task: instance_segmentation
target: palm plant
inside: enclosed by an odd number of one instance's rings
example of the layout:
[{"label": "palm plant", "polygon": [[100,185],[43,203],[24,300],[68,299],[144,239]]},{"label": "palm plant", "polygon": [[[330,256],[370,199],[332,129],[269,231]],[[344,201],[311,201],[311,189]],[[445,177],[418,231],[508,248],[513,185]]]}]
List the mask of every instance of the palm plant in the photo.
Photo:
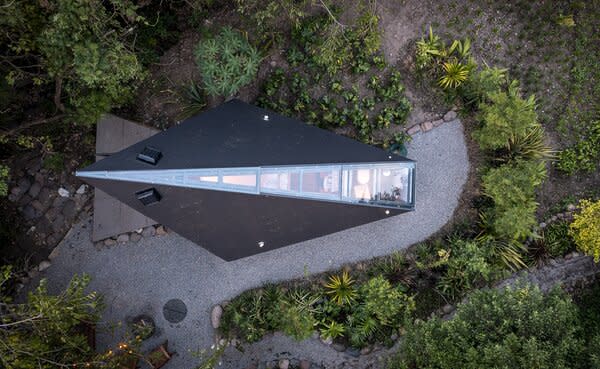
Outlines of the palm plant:
[{"label": "palm plant", "polygon": [[484,213],[480,213],[480,219],[483,230],[476,239],[476,240],[481,246],[490,248],[493,255],[503,264],[513,271],[526,267],[526,263],[524,261],[524,256],[527,252],[527,247],[522,243],[516,240],[505,240],[494,237],[491,233],[493,231],[490,218]]},{"label": "palm plant", "polygon": [[445,89],[454,88],[459,86],[466,81],[469,73],[469,66],[463,64],[455,60],[443,63],[442,67],[444,71],[444,75],[441,76],[438,81],[439,86]]},{"label": "palm plant", "polygon": [[327,324],[328,323],[323,323],[323,327],[320,329],[321,335],[323,338],[327,339],[329,338],[334,339],[339,337],[343,337],[345,332],[345,326],[341,323],[332,320]]},{"label": "palm plant", "polygon": [[430,25],[429,30],[428,37],[422,39],[416,43],[417,48],[416,55],[416,63],[417,69],[421,70],[425,68],[430,65],[434,58],[434,57],[442,55],[444,47],[439,37],[433,33],[432,27]]},{"label": "palm plant", "polygon": [[325,285],[326,289],[326,293],[330,295],[332,300],[339,305],[351,304],[355,300],[356,296],[356,291],[353,285],[354,281],[345,270],[341,275],[333,275],[329,277],[329,282]]}]

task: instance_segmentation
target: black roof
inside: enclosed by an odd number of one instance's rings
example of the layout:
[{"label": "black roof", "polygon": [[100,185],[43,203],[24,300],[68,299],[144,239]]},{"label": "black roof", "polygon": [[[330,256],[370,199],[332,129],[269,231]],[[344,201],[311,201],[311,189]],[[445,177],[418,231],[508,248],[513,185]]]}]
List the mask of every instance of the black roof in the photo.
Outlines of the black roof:
[{"label": "black roof", "polygon": [[[233,260],[328,234],[405,212],[407,209],[360,206],[360,205],[272,195],[239,193],[110,179],[83,177],[86,181],[156,221],[165,225],[225,260]],[[310,164],[396,162],[410,160],[335,134],[245,103],[238,100],[233,100],[185,121],[179,125],[149,138],[93,164],[79,172],[85,177],[85,172],[143,170],[182,169],[278,166]],[[156,166],[136,158],[147,147],[161,151]],[[139,193],[154,188],[159,201],[145,207],[138,197]],[[145,155],[154,156],[146,150]]]},{"label": "black roof", "polygon": [[[80,171],[204,168],[213,168],[278,165],[340,163],[353,163],[410,160],[325,130],[319,129],[295,119],[282,116],[237,100],[232,100],[215,108],[188,119],[176,126],[149,138],[111,156],[109,160],[101,160]],[[152,166],[136,159],[146,146],[151,146],[161,151],[162,157],[156,166]],[[263,120],[264,116],[268,116],[268,121]]]}]

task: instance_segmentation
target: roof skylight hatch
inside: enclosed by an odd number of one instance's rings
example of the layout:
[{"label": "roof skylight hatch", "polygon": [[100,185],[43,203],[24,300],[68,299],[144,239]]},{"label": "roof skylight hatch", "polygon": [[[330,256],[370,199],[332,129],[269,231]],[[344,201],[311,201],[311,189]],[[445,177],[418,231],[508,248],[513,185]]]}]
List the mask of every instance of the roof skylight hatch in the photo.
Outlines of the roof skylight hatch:
[{"label": "roof skylight hatch", "polygon": [[161,151],[156,148],[149,146],[145,146],[141,153],[138,153],[137,158],[137,159],[141,161],[152,165],[156,165],[160,159],[161,159],[162,155]]},{"label": "roof skylight hatch", "polygon": [[158,203],[161,199],[162,197],[155,188],[152,188],[137,192],[136,195],[137,199],[145,206],[147,206]]}]

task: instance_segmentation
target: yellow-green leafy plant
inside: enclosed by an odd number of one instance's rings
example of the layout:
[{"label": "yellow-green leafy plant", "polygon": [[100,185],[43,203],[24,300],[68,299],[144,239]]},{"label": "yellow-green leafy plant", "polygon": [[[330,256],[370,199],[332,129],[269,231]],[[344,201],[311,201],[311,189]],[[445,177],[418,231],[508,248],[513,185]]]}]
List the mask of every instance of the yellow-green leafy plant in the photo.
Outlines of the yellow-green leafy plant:
[{"label": "yellow-green leafy plant", "polygon": [[329,277],[329,282],[325,285],[326,289],[326,293],[330,296],[333,301],[340,305],[349,305],[355,300],[356,296],[356,291],[354,287],[354,281],[348,272],[344,271],[341,275],[333,275]]},{"label": "yellow-green leafy plant", "polygon": [[478,143],[481,148],[485,150],[495,150],[504,148],[512,137],[516,136],[523,137],[534,127],[539,124],[537,120],[537,115],[535,109],[535,97],[532,95],[525,99],[521,97],[518,84],[515,80],[509,87],[507,92],[499,91],[491,93],[488,97],[489,101],[480,105],[482,125],[473,132],[473,137]]},{"label": "yellow-green leafy plant", "polygon": [[594,261],[596,262],[600,261],[600,201],[592,202],[588,200],[580,200],[580,212],[574,215],[574,220],[570,226],[570,233],[579,249],[586,254],[594,257]]},{"label": "yellow-green leafy plant", "polygon": [[433,33],[432,27],[430,25],[428,36],[427,38],[421,38],[421,40],[416,42],[416,65],[417,69],[424,69],[429,66],[433,63],[436,57],[441,56],[444,46],[439,37]]},{"label": "yellow-green leafy plant", "polygon": [[328,323],[323,323],[321,330],[320,328],[321,336],[326,339],[329,338],[334,339],[339,337],[343,337],[345,332],[345,326],[341,323],[332,320]]},{"label": "yellow-green leafy plant", "polygon": [[469,74],[469,67],[455,60],[447,62],[443,62],[442,67],[444,74],[438,79],[438,85],[445,89],[456,88],[462,84],[466,81]]},{"label": "yellow-green leafy plant", "polygon": [[536,223],[535,213],[538,205],[535,201],[535,190],[542,182],[546,176],[545,164],[540,161],[530,161],[518,160],[513,163],[503,165],[497,168],[490,169],[482,178],[484,194],[493,200],[494,206],[485,213],[486,225],[494,236],[501,239],[514,240],[523,240],[532,234],[532,228]]},{"label": "yellow-green leafy plant", "polygon": [[8,192],[8,185],[7,183],[9,179],[9,170],[8,166],[0,165],[0,196],[6,196]]}]

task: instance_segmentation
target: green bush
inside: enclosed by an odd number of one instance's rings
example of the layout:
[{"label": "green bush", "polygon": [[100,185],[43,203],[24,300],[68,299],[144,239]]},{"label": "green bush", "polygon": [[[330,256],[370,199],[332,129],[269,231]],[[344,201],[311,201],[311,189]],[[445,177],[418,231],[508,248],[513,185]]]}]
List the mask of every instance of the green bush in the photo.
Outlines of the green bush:
[{"label": "green bush", "polygon": [[338,12],[334,10],[333,16],[326,13],[318,16],[309,18],[294,27],[292,36],[307,56],[307,64],[313,64],[326,72],[329,76],[333,76],[340,71],[349,68],[354,74],[362,74],[369,70],[371,65],[375,64],[375,59],[381,43],[381,37],[379,29],[379,18],[370,6],[361,6],[360,13],[355,23],[344,27],[340,26],[334,19]]},{"label": "green bush", "polygon": [[586,200],[582,200],[580,203],[580,212],[574,215],[574,220],[570,226],[570,233],[574,240],[579,250],[589,255],[593,256],[596,263],[600,261],[600,200],[593,202]]},{"label": "green bush", "polygon": [[493,92],[488,95],[489,102],[484,102],[479,105],[481,121],[481,126],[473,132],[473,136],[483,150],[496,150],[504,148],[512,137],[523,137],[534,127],[538,125],[535,109],[535,99],[533,95],[526,99],[522,98],[516,83],[512,83],[507,92],[501,91]]},{"label": "green bush", "polygon": [[356,291],[354,285],[355,282],[352,278],[348,273],[349,272],[344,271],[341,275],[332,275],[329,277],[329,281],[325,286],[327,294],[330,295],[331,300],[340,305],[351,305],[354,301],[356,297]]},{"label": "green bush", "polygon": [[535,190],[542,182],[547,174],[543,162],[518,160],[510,164],[505,164],[497,168],[490,169],[483,177],[483,192],[493,200],[493,207],[485,212],[486,221],[493,234],[501,238],[512,240],[522,240],[532,234],[532,228],[536,223],[535,213],[538,205],[535,201]]},{"label": "green bush", "polygon": [[281,312],[277,308],[282,302],[283,295],[279,288],[270,286],[263,289],[245,291],[224,308],[222,317],[220,330],[225,334],[230,336],[236,334],[249,342],[255,342],[259,340],[269,331],[275,328],[274,324],[280,320],[278,315],[273,315]]},{"label": "green bush", "polygon": [[467,82],[462,85],[461,96],[466,105],[470,107],[476,107],[480,104],[488,100],[488,96],[501,91],[507,85],[507,80],[506,69],[486,67],[472,74],[471,78]]},{"label": "green bush", "polygon": [[463,86],[470,78],[477,65],[471,56],[471,43],[469,39],[462,40],[454,40],[451,44],[447,45],[441,41],[439,37],[433,33],[431,26],[427,38],[423,37],[416,45],[416,58],[415,62],[418,70],[421,72],[426,72],[437,80],[437,84],[445,90],[452,96],[456,96],[455,93],[461,90]]},{"label": "green bush", "polygon": [[362,347],[373,340],[375,333],[385,327],[398,327],[404,320],[414,309],[414,303],[413,299],[407,296],[402,290],[397,287],[393,287],[384,277],[378,276],[371,279],[359,287],[357,303],[351,310],[347,318],[347,331],[351,344],[357,347]]},{"label": "green bush", "polygon": [[[58,110],[71,114],[74,121],[83,124],[93,124],[101,114],[111,107],[122,105],[130,99],[137,85],[144,77],[142,67],[131,47],[132,41],[126,37],[143,18],[136,15],[137,7],[128,1],[118,0],[103,1],[97,0],[56,0],[50,5],[46,2],[12,2],[0,8],[0,25],[10,37],[0,36],[0,42],[8,52],[7,59],[16,61],[15,68],[9,72],[7,79],[15,85],[18,81],[45,86],[54,92],[53,100]],[[91,95],[103,95],[106,101],[97,105],[89,102]],[[20,62],[40,65],[39,69],[19,69]]]},{"label": "green bush", "polygon": [[425,323],[417,323],[409,329],[403,341],[399,356],[390,362],[389,368],[446,369],[465,368],[509,368],[514,369],[549,368],[556,369],[577,367],[576,363],[581,357],[583,342],[580,338],[577,308],[565,294],[556,289],[546,297],[536,287],[522,286],[522,287],[477,291],[470,296],[468,302],[458,306],[456,314],[453,319],[446,321],[435,318]]},{"label": "green bush", "polygon": [[598,164],[600,160],[600,120],[593,123],[587,132],[587,137],[586,137],[573,146],[564,150],[559,153],[559,160],[556,165],[558,169],[570,175],[574,174],[578,171],[588,172],[589,173],[594,171],[598,168]]},{"label": "green bush", "polygon": [[574,241],[569,232],[569,224],[565,221],[559,221],[548,224],[546,228],[541,232],[542,240],[544,243],[547,253],[552,257],[562,257],[574,248]]},{"label": "green bush", "polygon": [[8,181],[10,178],[10,172],[8,167],[4,165],[0,165],[0,197],[7,196],[8,192]]},{"label": "green bush", "polygon": [[449,256],[446,263],[446,270],[438,282],[438,288],[446,295],[452,299],[455,299],[461,296],[467,291],[479,287],[492,280],[495,275],[495,268],[492,262],[493,258],[492,249],[488,244],[479,244],[475,241],[455,239],[449,241]]},{"label": "green bush", "polygon": [[200,42],[195,52],[196,61],[201,73],[204,87],[208,94],[215,96],[232,96],[242,87],[250,83],[255,77],[262,59],[258,51],[238,32],[228,27],[221,28],[220,33],[213,37]]}]

